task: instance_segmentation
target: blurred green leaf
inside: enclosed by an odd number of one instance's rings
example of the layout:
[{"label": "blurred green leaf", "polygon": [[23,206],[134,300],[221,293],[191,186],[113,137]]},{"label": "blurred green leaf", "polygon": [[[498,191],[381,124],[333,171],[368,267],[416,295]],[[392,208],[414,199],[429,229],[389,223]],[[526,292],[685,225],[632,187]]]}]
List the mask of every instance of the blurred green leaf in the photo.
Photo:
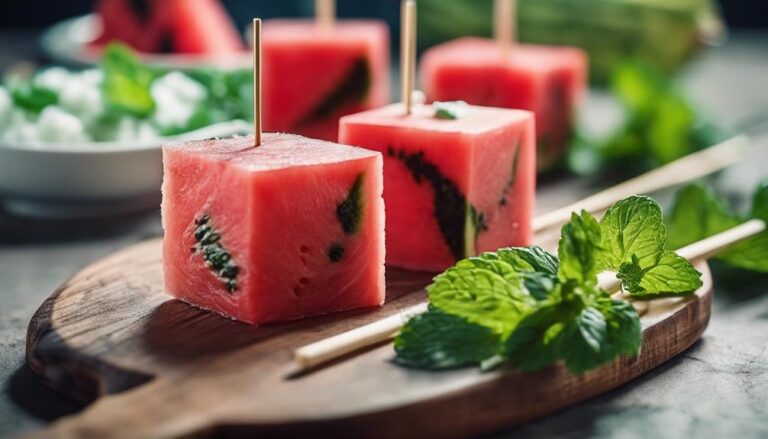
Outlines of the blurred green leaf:
[{"label": "blurred green leaf", "polygon": [[34,113],[38,113],[43,110],[46,106],[56,104],[59,98],[57,93],[47,88],[41,87],[28,82],[22,82],[10,87],[10,94],[15,105],[27,111]]},{"label": "blurred green leaf", "polygon": [[155,103],[150,92],[150,86],[153,80],[159,75],[159,71],[154,70],[148,66],[142,64],[136,56],[128,47],[118,43],[111,43],[105,49],[101,64],[104,75],[103,89],[105,100],[109,107],[120,112],[124,112],[137,117],[146,117],[152,114],[155,108]]},{"label": "blurred green leaf", "polygon": [[624,108],[624,120],[620,127],[607,137],[602,139],[590,138],[583,133],[577,136],[571,146],[568,163],[571,170],[580,175],[593,175],[601,170],[610,169],[616,174],[627,175],[638,174],[680,158],[716,143],[725,137],[725,132],[699,115],[682,92],[671,80],[647,65],[627,60],[616,67],[611,83],[611,91]]}]

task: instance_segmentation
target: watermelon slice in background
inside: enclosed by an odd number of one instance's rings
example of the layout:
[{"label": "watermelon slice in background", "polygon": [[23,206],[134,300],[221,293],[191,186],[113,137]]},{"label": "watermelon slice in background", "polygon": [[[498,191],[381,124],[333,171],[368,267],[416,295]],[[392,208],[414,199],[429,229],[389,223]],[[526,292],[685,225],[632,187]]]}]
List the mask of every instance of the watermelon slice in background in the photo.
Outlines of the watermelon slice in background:
[{"label": "watermelon slice in background", "polygon": [[369,150],[291,135],[266,133],[259,148],[253,146],[253,136],[166,145],[163,149],[164,173],[162,213],[164,230],[163,257],[165,288],[168,293],[193,305],[253,324],[292,319],[356,308],[378,306],[384,302],[384,206],[382,198],[382,159],[380,154]]},{"label": "watermelon slice in background", "polygon": [[321,139],[336,141],[338,136],[338,121],[341,116],[385,105],[389,99],[389,33],[385,22],[366,20],[337,21],[332,28],[323,28],[317,25],[314,20],[268,20],[264,22],[262,42],[264,97],[264,126],[267,131],[290,132]]},{"label": "watermelon slice in background", "polygon": [[215,0],[100,0],[95,10],[101,18],[103,31],[94,44],[101,45],[116,40],[122,41],[139,51],[149,53],[171,53],[224,55],[244,51],[244,46],[236,27],[219,1]]},{"label": "watermelon slice in background", "polygon": [[587,60],[585,52],[579,48],[516,44],[507,56],[503,55],[497,43],[493,40],[478,38],[461,38],[432,48],[423,53],[420,68],[422,85],[429,101],[445,101],[462,100],[476,105],[529,110],[535,113],[538,144],[538,166],[540,170],[548,170],[563,156],[571,139],[578,105],[587,89]]},{"label": "watermelon slice in background", "polygon": [[535,178],[535,139],[533,115],[526,111],[470,106],[462,117],[454,120],[437,119],[432,105],[416,105],[412,116],[405,116],[402,103],[343,117],[340,124],[340,142],[376,150],[384,153],[384,197],[387,211],[386,222],[387,264],[409,269],[438,272],[466,257],[503,247],[530,245],[532,237],[531,224],[534,206]]}]

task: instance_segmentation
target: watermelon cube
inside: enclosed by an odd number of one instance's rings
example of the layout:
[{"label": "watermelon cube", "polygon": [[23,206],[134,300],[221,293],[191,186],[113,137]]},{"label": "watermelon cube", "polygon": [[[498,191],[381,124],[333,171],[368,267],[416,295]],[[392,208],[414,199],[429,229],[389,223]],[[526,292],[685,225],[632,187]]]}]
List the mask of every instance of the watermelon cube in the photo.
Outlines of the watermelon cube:
[{"label": "watermelon cube", "polygon": [[384,299],[384,206],[382,198],[382,158],[378,152],[286,134],[265,134],[261,146],[255,148],[253,136],[167,145],[163,147],[164,174],[162,210],[164,231],[163,258],[165,289],[171,295],[191,304],[251,324],[294,319],[355,308],[380,306]]},{"label": "watermelon cube", "polygon": [[332,27],[324,28],[310,20],[268,20],[263,23],[262,52],[264,67],[263,74],[264,126],[267,131],[290,132],[325,140],[336,141],[338,136],[338,121],[341,116],[384,105],[389,102],[389,33],[385,22],[367,20],[339,21]]},{"label": "watermelon cube", "polygon": [[386,222],[387,264],[422,271],[440,271],[466,257],[507,246],[530,245],[532,236],[531,225],[534,202],[535,180],[535,139],[533,115],[528,111],[467,106],[462,116],[454,120],[439,119],[432,105],[416,105],[411,116],[405,116],[402,103],[343,117],[340,124],[340,142],[376,150],[384,154],[384,198],[387,209]]},{"label": "watermelon cube", "polygon": [[244,52],[244,46],[236,27],[221,3],[217,0],[100,0],[95,8],[102,22],[102,33],[95,42],[96,46],[117,40],[129,45],[138,51],[152,53],[178,53],[220,55],[239,53]]},{"label": "watermelon cube", "polygon": [[529,110],[535,114],[538,145],[538,165],[540,170],[549,169],[562,157],[571,139],[577,105],[585,93],[587,84],[587,59],[584,50],[570,47],[540,46],[517,44],[505,57],[495,40],[476,38],[461,38],[433,47],[423,54],[420,69],[422,86],[429,101],[445,101],[462,100],[476,105]]}]

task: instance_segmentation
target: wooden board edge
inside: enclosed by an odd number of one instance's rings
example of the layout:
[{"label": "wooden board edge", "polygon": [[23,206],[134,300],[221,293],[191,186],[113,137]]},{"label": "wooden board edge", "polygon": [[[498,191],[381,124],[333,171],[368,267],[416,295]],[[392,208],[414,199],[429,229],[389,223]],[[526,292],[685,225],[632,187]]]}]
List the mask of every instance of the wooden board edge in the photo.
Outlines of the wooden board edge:
[{"label": "wooden board edge", "polygon": [[[644,332],[644,343],[665,331],[674,330],[679,320],[696,317],[698,324],[681,338],[670,356],[649,361],[649,351],[634,358],[621,358],[613,363],[587,373],[584,378],[603,376],[617,376],[612,370],[631,371],[621,379],[608,381],[599,387],[594,387],[590,393],[573,394],[561,399],[558,405],[536,404],[537,395],[528,395],[532,401],[526,410],[520,410],[519,394],[514,391],[519,382],[521,371],[502,375],[499,379],[488,380],[471,387],[423,402],[378,412],[318,421],[305,421],[255,425],[223,422],[202,431],[195,432],[195,437],[261,437],[299,438],[314,436],[318,437],[415,438],[457,438],[492,433],[499,430],[512,427],[547,416],[621,387],[656,368],[685,351],[696,343],[705,331],[710,321],[713,292],[710,279],[709,291],[668,318],[654,324]],[[533,380],[554,382],[564,375],[570,374],[561,364],[553,368],[526,374]],[[435,419],[434,413],[440,413],[440,420]],[[468,409],[468,400],[472,401]]]},{"label": "wooden board edge", "polygon": [[[154,376],[119,367],[82,354],[75,349],[71,349],[56,332],[52,325],[54,308],[59,295],[65,290],[72,280],[78,278],[83,272],[82,270],[64,282],[52,295],[48,297],[34,313],[27,328],[25,350],[25,358],[28,366],[39,377],[44,385],[80,404],[89,404],[103,396],[122,392],[146,383],[152,380]],[[119,380],[110,378],[119,376]]]}]

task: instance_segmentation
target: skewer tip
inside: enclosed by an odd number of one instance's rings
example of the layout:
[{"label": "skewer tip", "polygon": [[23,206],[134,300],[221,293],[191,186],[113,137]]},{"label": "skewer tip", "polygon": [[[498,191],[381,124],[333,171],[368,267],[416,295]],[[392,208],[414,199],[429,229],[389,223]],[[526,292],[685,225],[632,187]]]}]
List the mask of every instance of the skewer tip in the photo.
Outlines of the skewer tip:
[{"label": "skewer tip", "polygon": [[253,50],[253,107],[254,129],[254,146],[260,146],[262,139],[262,62],[261,45],[262,23],[261,18],[253,18],[252,36]]}]

